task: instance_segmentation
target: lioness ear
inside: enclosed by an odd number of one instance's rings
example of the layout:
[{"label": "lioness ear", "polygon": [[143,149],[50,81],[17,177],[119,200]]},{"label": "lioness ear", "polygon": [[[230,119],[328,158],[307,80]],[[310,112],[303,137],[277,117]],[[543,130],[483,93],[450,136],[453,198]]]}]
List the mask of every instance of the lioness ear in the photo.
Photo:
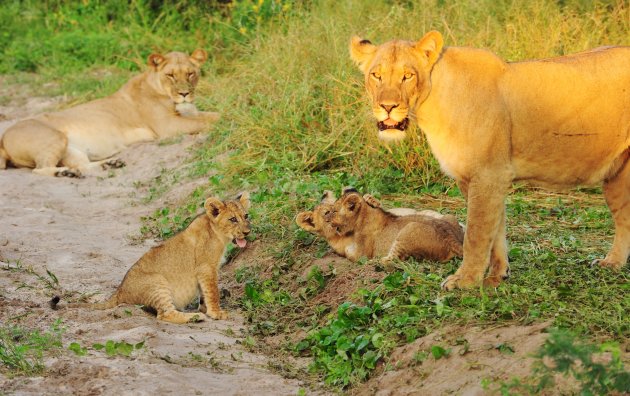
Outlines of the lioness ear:
[{"label": "lioness ear", "polygon": [[375,53],[376,53],[377,47],[368,40],[362,39],[358,36],[354,36],[351,40],[350,47],[350,54],[352,59],[358,66],[361,71],[365,73],[370,62],[373,58]]},{"label": "lioness ear", "polygon": [[207,52],[205,50],[201,49],[197,49],[190,55],[190,60],[198,66],[201,66],[207,60],[208,56]]},{"label": "lioness ear", "polygon": [[356,211],[360,207],[362,199],[359,195],[355,193],[350,193],[345,200],[344,205],[349,211]]},{"label": "lioness ear", "polygon": [[430,31],[423,36],[415,45],[416,50],[420,51],[422,55],[427,58],[430,66],[431,66],[436,62],[439,57],[443,47],[443,38],[441,34],[437,31]]},{"label": "lioness ear", "polygon": [[216,218],[225,207],[224,203],[219,199],[215,197],[212,197],[207,199],[204,204],[204,207],[208,216],[214,219]]},{"label": "lioness ear", "polygon": [[307,212],[302,212],[297,215],[296,220],[296,224],[301,228],[305,230],[310,232],[315,230],[315,226],[312,217],[313,212],[311,211],[305,211]]},{"label": "lioness ear", "polygon": [[164,63],[165,59],[165,57],[160,54],[154,53],[150,55],[149,55],[147,64],[156,70],[157,70],[160,65]]},{"label": "lioness ear", "polygon": [[243,192],[241,192],[237,197],[237,198],[243,207],[245,211],[249,210],[250,206],[250,197],[249,192],[245,191]]},{"label": "lioness ear", "polygon": [[333,204],[336,200],[336,199],[333,192],[329,190],[325,190],[322,196],[321,201],[320,203],[325,204]]}]

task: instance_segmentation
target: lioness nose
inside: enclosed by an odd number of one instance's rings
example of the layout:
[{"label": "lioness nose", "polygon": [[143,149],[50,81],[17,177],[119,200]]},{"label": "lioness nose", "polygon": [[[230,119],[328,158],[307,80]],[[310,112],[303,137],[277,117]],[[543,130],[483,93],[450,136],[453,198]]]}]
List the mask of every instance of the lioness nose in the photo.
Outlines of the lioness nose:
[{"label": "lioness nose", "polygon": [[396,104],[380,104],[381,107],[385,109],[388,113],[392,111],[395,108],[399,106]]},{"label": "lioness nose", "polygon": [[179,94],[183,97],[187,97],[185,96],[189,95],[189,92],[179,92]]}]

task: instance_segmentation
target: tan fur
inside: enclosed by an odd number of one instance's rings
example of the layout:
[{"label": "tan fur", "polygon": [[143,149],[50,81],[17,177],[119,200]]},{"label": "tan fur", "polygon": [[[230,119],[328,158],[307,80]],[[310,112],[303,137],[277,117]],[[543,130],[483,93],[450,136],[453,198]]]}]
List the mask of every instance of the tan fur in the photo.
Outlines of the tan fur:
[{"label": "tan fur", "polygon": [[352,243],[345,248],[345,256],[354,262],[362,257],[372,258],[381,257],[383,263],[388,263],[395,259],[405,259],[410,256],[420,259],[427,259],[439,261],[447,261],[456,256],[461,256],[463,252],[462,244],[464,233],[456,218],[448,215],[441,218],[419,214],[403,216],[397,216],[386,211],[379,207],[374,207],[366,202],[360,194],[351,191],[344,194],[340,199],[336,201],[330,218],[332,225],[338,234],[351,239]]},{"label": "tan fur", "polygon": [[[482,284],[487,268],[489,272],[484,284],[496,286],[508,273],[504,199],[513,181],[523,181],[544,186],[563,187],[604,183],[604,192],[615,221],[615,237],[612,249],[599,265],[618,269],[626,263],[630,249],[630,167],[629,163],[630,119],[630,47],[601,48],[562,57],[508,64],[488,51],[470,48],[444,47],[441,33],[432,31],[416,42],[396,40],[377,46],[356,37],[351,41],[351,55],[365,75],[365,84],[372,101],[373,112],[378,121],[389,125],[414,119],[426,135],[432,151],[447,174],[456,179],[467,201],[468,214],[463,263],[456,273],[445,280],[443,287],[447,289],[476,287]],[[385,129],[378,134],[385,140],[398,140],[406,135],[399,129]]]},{"label": "tan fur", "polygon": [[[218,198],[208,198],[204,204],[206,212],[199,216],[183,231],[150,250],[144,255],[130,268],[116,292],[105,303],[89,304],[68,304],[68,307],[86,307],[96,309],[109,309],[121,304],[140,304],[157,310],[157,319],[175,323],[184,323],[205,318],[205,314],[214,319],[227,319],[227,312],[220,309],[218,282],[220,262],[230,241],[237,240],[243,242],[245,237],[250,231],[250,224],[246,213],[250,204],[248,193],[244,193],[236,200],[221,202]],[[200,295],[204,301],[199,307],[200,313],[185,313],[180,311]]]},{"label": "tan fur", "polygon": [[206,51],[198,49],[190,56],[180,52],[172,52],[165,55],[153,54],[148,57],[149,68],[146,72],[133,78],[112,95],[61,111],[42,114],[33,118],[21,121],[10,127],[0,139],[0,169],[6,168],[8,161],[17,167],[34,168],[33,172],[38,174],[62,176],[80,176],[101,166],[121,166],[122,162],[107,160],[132,143],[155,140],[183,134],[201,132],[220,117],[217,113],[199,112],[192,103],[200,72],[200,67],[207,59]]}]

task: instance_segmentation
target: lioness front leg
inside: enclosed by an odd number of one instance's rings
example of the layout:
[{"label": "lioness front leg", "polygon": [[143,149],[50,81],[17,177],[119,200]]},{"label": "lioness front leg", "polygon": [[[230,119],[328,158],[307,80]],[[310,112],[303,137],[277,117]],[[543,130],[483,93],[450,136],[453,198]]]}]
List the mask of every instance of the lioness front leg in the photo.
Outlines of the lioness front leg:
[{"label": "lioness front leg", "polygon": [[182,134],[193,134],[201,132],[208,128],[211,124],[219,119],[219,114],[211,112],[200,112],[194,116],[180,116],[172,118],[165,122],[167,124],[160,127],[164,132],[162,137],[171,136],[176,136]]},{"label": "lioness front leg", "polygon": [[484,280],[484,286],[489,287],[497,287],[501,282],[509,277],[509,263],[507,253],[507,245],[505,225],[506,217],[505,210],[503,208],[501,222],[497,231],[496,237],[493,244],[490,261],[490,266],[488,275]]},{"label": "lioness front leg", "polygon": [[471,180],[468,186],[467,211],[467,227],[464,239],[464,255],[462,265],[454,274],[446,278],[442,285],[443,289],[450,290],[457,288],[470,288],[480,286],[490,262],[491,251],[499,233],[499,227],[502,221],[504,202],[510,183],[506,181],[502,182],[496,180],[496,173],[489,172],[488,176],[479,177],[475,180]]},{"label": "lioness front leg", "polygon": [[198,280],[201,290],[204,304],[199,307],[201,312],[203,312],[210,317],[214,319],[220,320],[228,318],[228,313],[225,311],[220,309],[220,297],[218,285],[218,275],[216,271],[209,271],[209,272],[198,275]]}]

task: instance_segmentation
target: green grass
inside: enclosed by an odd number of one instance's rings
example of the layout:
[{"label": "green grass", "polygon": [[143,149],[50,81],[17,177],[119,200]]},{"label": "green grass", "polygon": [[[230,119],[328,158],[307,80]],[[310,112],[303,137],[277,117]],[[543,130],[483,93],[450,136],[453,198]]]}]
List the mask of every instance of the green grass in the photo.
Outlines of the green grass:
[{"label": "green grass", "polygon": [[[57,80],[50,94],[66,93],[78,102],[110,93],[142,66],[151,51],[209,49],[210,58],[197,93],[201,109],[218,109],[224,115],[205,141],[176,172],[166,172],[147,187],[145,201],[156,199],[172,185],[188,178],[205,178],[208,183],[199,187],[177,207],[160,208],[145,219],[144,234],[166,238],[189,223],[208,195],[228,196],[242,190],[252,191],[254,236],[262,242],[261,256],[235,272],[243,293],[234,295],[230,303],[239,305],[248,319],[252,348],[312,357],[311,374],[339,389],[356,384],[369,376],[394,348],[449,324],[527,324],[546,320],[559,328],[569,328],[585,339],[624,341],[630,334],[627,318],[630,302],[627,266],[619,274],[588,265],[604,255],[612,240],[612,222],[598,190],[587,190],[562,195],[517,187],[508,200],[508,232],[512,278],[497,289],[443,292],[438,283],[457,268],[459,260],[444,265],[426,262],[405,261],[381,282],[369,278],[356,290],[348,292],[348,302],[333,306],[311,303],[339,276],[331,269],[308,270],[314,259],[328,251],[325,244],[294,226],[295,213],[313,206],[324,189],[338,191],[347,184],[380,197],[386,205],[428,207],[449,211],[465,219],[464,202],[454,184],[441,173],[419,130],[411,128],[407,142],[390,148],[378,143],[361,77],[347,55],[349,38],[356,33],[378,43],[394,38],[418,39],[431,28],[443,31],[447,45],[467,45],[488,48],[510,61],[559,55],[603,45],[629,44],[630,10],[626,2],[565,0],[559,1],[432,1],[243,1],[223,5],[213,2],[174,2],[162,5],[152,1],[110,2],[6,2],[0,10],[0,23],[7,27],[0,41],[0,71],[13,79],[38,86]],[[283,338],[282,349],[266,341],[270,335]],[[450,346],[441,344],[435,353],[444,354]],[[371,269],[374,262],[366,262],[362,268]]]},{"label": "green grass", "polygon": [[19,326],[0,326],[0,370],[1,372],[10,376],[23,375],[38,375],[42,373],[44,369],[43,358],[45,353],[54,353],[62,348],[61,338],[64,330],[60,327],[60,322],[56,321],[51,326],[49,331],[30,330]]}]

